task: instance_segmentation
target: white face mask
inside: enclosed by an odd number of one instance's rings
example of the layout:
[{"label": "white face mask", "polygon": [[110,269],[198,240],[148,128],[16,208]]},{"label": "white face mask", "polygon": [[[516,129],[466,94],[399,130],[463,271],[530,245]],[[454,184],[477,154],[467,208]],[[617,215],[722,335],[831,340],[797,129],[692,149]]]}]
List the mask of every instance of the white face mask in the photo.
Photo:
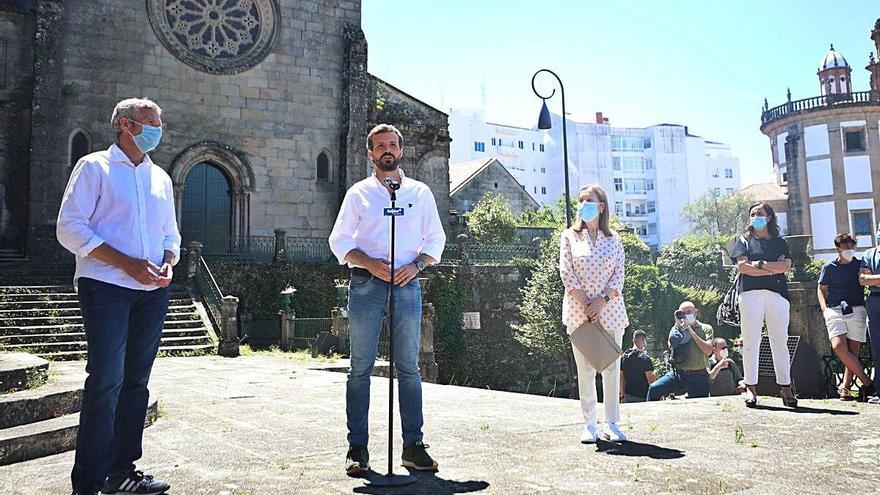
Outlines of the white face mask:
[{"label": "white face mask", "polygon": [[693,325],[696,320],[696,318],[694,314],[687,314],[685,315],[685,319],[684,321],[689,325]]},{"label": "white face mask", "polygon": [[728,358],[729,354],[729,352],[727,348],[720,350],[720,356],[725,359]]},{"label": "white face mask", "polygon": [[851,250],[845,250],[840,253],[840,254],[842,258],[843,259],[847,261],[851,261],[853,258],[855,254],[855,250],[849,249]]}]

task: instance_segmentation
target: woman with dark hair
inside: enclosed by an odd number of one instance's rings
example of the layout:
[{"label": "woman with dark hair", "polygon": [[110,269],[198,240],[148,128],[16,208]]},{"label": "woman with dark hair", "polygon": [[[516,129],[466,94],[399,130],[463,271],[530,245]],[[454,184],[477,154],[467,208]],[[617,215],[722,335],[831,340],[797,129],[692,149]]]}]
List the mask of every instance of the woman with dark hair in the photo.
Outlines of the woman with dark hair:
[{"label": "woman with dark hair", "polygon": [[[578,194],[579,204],[578,213],[573,226],[562,233],[560,244],[560,275],[565,288],[562,316],[569,335],[587,321],[598,321],[616,341],[618,345],[622,344],[624,330],[629,323],[622,296],[624,277],[624,251],[619,236],[609,228],[609,207],[607,193],[597,185],[582,187]],[[598,437],[597,420],[597,392],[595,384],[596,369],[591,366],[586,358],[576,347],[572,346],[577,367],[579,395],[586,423],[581,438],[581,443],[595,443]],[[619,393],[620,359],[617,359],[602,372],[603,381],[605,424],[604,439],[611,441],[625,441],[626,437],[617,424],[620,418]]]},{"label": "woman with dark hair", "polygon": [[750,223],[743,235],[738,238],[730,255],[737,265],[740,273],[740,295],[738,299],[741,321],[741,334],[743,345],[743,363],[746,387],[746,406],[751,408],[757,405],[756,387],[758,380],[758,360],[763,324],[766,323],[777,383],[781,388],[780,394],[786,406],[797,407],[797,400],[791,392],[790,357],[787,345],[790,313],[789,295],[785,273],[791,269],[790,251],[787,242],[781,237],[775,212],[768,204],[759,201],[749,208]]}]

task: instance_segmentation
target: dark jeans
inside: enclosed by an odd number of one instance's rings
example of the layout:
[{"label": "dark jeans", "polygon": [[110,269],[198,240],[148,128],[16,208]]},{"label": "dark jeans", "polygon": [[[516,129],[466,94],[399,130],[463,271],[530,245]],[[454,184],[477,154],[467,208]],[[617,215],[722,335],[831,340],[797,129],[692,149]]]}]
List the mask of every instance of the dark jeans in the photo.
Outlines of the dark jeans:
[{"label": "dark jeans", "polygon": [[[870,344],[871,353],[874,363],[874,378],[875,383],[880,377],[880,295],[875,295],[871,294],[867,299],[865,304],[868,320],[868,337]],[[875,385],[875,390],[880,390],[880,386]]]},{"label": "dark jeans", "polygon": [[647,401],[653,401],[660,400],[661,396],[665,396],[674,393],[687,392],[689,398],[709,397],[710,382],[708,373],[688,374],[680,370],[673,370],[651,384],[648,390]]},{"label": "dark jeans", "polygon": [[71,475],[73,487],[80,493],[89,494],[101,489],[107,476],[124,474],[134,468],[134,462],[142,456],[142,437],[149,395],[147,386],[152,366],[158,350],[164,321],[169,305],[170,289],[166,287],[150,291],[135,290],[81,277],[78,281],[78,295],[88,347],[87,375],[83,395],[74,466]]}]

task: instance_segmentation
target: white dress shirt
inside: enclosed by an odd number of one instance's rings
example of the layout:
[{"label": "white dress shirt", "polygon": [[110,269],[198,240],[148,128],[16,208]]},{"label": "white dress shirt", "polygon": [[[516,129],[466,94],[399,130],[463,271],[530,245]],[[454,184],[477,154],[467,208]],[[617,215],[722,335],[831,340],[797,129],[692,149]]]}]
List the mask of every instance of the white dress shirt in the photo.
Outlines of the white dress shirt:
[{"label": "white dress shirt", "polygon": [[158,285],[142,285],[119,268],[89,256],[94,249],[104,243],[133,258],[147,259],[161,267],[165,250],[174,253],[172,264],[176,264],[179,258],[181,237],[178,230],[175,214],[172,182],[169,176],[146,155],[141,163],[135,166],[117,145],[113,144],[108,150],[92,153],[80,159],[72,172],[63,197],[57,221],[56,234],[59,242],[76,256],[76,268],[74,283],[82,276],[123,287],[140,290],[156,290]]},{"label": "white dress shirt", "polygon": [[[390,260],[390,216],[384,216],[383,209],[390,206],[390,191],[373,175],[356,183],[347,191],[329,239],[330,248],[341,264],[346,264],[345,257],[352,249],[358,249],[370,257]],[[397,193],[396,206],[403,209],[404,214],[395,220],[395,269],[413,262],[421,254],[425,254],[439,262],[445,245],[446,236],[443,230],[433,194],[426,184],[406,177],[400,169],[401,186]],[[356,266],[348,262],[349,267]]]}]

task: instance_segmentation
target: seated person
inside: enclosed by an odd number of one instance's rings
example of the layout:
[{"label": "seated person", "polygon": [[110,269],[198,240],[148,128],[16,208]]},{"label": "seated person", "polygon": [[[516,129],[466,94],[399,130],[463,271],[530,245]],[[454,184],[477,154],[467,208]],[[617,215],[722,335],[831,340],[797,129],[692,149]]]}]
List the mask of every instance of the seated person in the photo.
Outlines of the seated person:
[{"label": "seated person", "polygon": [[645,351],[647,344],[646,333],[640,329],[633,333],[633,347],[625,352],[621,358],[621,401],[626,403],[637,402],[645,402],[649,385],[657,379],[653,363]]},{"label": "seated person", "polygon": [[710,390],[710,395],[715,396],[734,395],[742,393],[745,389],[742,375],[734,361],[728,357],[728,344],[724,339],[719,337],[713,340],[712,356],[708,359],[708,370],[711,383]]}]

